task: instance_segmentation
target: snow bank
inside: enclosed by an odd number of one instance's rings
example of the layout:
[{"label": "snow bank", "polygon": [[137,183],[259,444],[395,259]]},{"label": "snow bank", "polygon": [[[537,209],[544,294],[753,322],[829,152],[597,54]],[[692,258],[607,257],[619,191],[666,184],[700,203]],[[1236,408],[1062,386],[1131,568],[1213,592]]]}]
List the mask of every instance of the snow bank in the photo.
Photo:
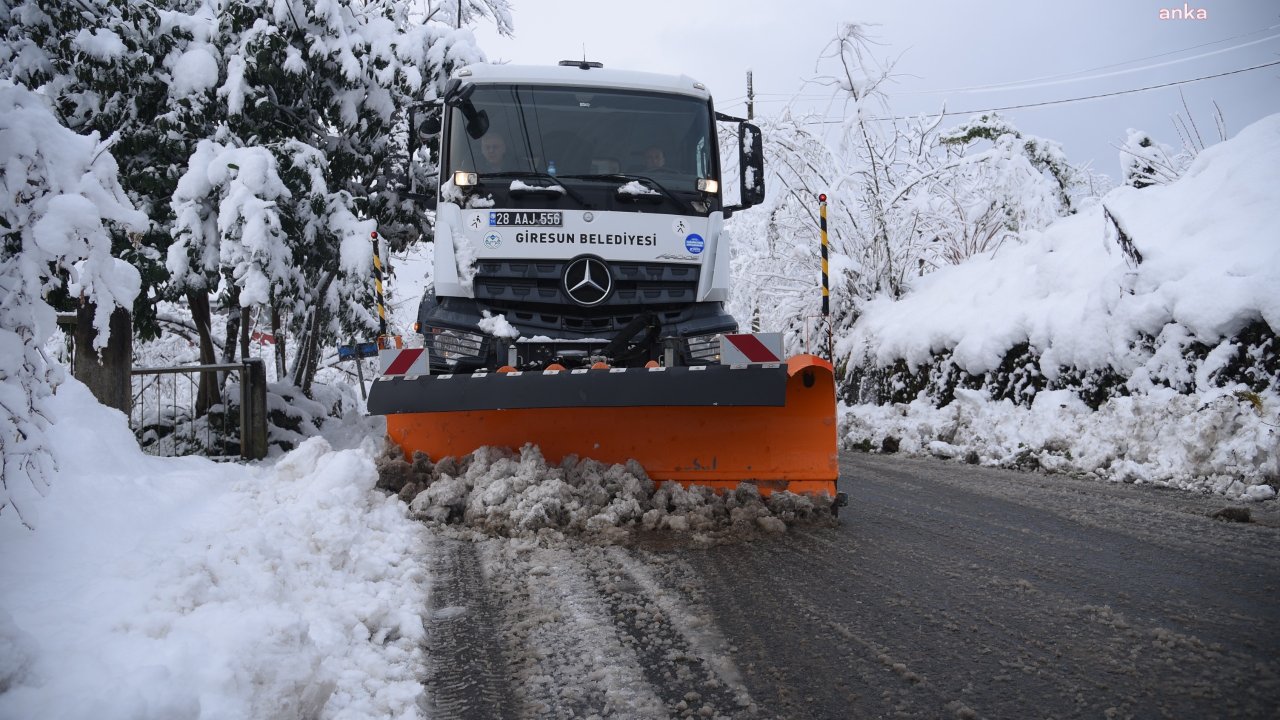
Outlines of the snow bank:
[{"label": "snow bank", "polygon": [[334,452],[322,438],[312,438],[270,468],[219,464],[196,458],[155,458],[141,454],[121,415],[96,403],[80,383],[67,381],[53,400],[56,417],[50,434],[60,468],[37,531],[27,531],[11,520],[0,528],[0,717],[121,718],[352,718],[419,717],[426,574],[422,567],[422,527],[407,518],[403,506],[372,491],[377,477],[370,448]]},{"label": "snow bank", "polygon": [[504,449],[485,447],[461,459],[445,458],[436,464],[419,452],[411,465],[389,443],[388,454],[379,462],[380,486],[407,501],[414,516],[432,523],[461,525],[501,537],[549,537],[556,540],[565,535],[583,535],[606,542],[626,541],[635,532],[655,530],[694,535],[697,541],[712,541],[757,534],[784,532],[790,523],[831,524],[834,520],[829,499],[778,492],[763,500],[754,485],[744,484],[734,492],[717,495],[708,487],[696,486],[686,489],[674,481],[656,485],[637,462],[610,465],[570,456],[558,466],[547,464],[538,447],[528,444],[517,454]]},{"label": "snow bank", "polygon": [[[1005,352],[1022,341],[1041,351],[1045,370],[1068,364],[1083,369],[1115,365],[1132,372],[1146,359],[1129,346],[1140,334],[1155,335],[1168,323],[1178,323],[1201,342],[1212,342],[1241,329],[1251,320],[1262,319],[1274,329],[1280,326],[1280,247],[1275,233],[1280,210],[1280,114],[1250,125],[1232,140],[1205,150],[1178,183],[1141,189],[1118,187],[1098,205],[1025,237],[1026,242],[924,276],[898,301],[883,299],[870,302],[851,334],[840,342],[840,351],[885,367],[900,358],[915,366],[927,362],[935,351],[952,350],[961,367],[976,374],[996,368]],[[1130,262],[1117,243],[1114,229],[1104,217],[1104,204],[1144,258],[1141,263]]]},{"label": "snow bank", "polygon": [[[1280,481],[1276,458],[1280,454],[1274,337],[1280,323],[1280,251],[1280,114],[1250,125],[1233,139],[1203,151],[1177,182],[1144,188],[1122,187],[1108,194],[1100,203],[1038,232],[1025,233],[1022,242],[921,277],[904,298],[873,300],[838,349],[858,374],[890,377],[877,391],[908,388],[895,399],[910,399],[915,387],[894,364],[904,363],[917,378],[932,371],[928,395],[947,403],[950,391],[936,392],[949,373],[989,374],[983,388],[990,391],[1001,372],[1016,382],[1017,405],[960,398],[942,411],[922,401],[886,408],[854,407],[846,419],[850,444],[887,436],[902,437],[904,449],[946,455],[954,443],[988,463],[1005,464],[1027,453],[1040,457],[1040,466],[1091,472],[1110,478],[1210,489],[1233,495],[1245,495],[1245,486]],[[1078,389],[1099,412],[1092,414],[1072,394],[1060,395],[1058,389]]]}]

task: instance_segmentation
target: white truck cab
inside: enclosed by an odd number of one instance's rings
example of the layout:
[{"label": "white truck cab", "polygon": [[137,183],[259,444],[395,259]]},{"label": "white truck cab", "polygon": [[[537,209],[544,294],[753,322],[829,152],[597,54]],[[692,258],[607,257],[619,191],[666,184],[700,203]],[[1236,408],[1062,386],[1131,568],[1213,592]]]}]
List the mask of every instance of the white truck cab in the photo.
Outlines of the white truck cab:
[{"label": "white truck cab", "polygon": [[[692,365],[715,362],[717,334],[736,332],[737,324],[724,310],[729,281],[729,251],[721,242],[724,220],[732,212],[764,200],[760,130],[740,119],[716,114],[707,88],[692,78],[603,69],[598,63],[567,61],[555,67],[475,65],[457,70],[446,92],[441,130],[439,187],[436,205],[434,286],[422,301],[418,320],[435,369],[454,372],[510,366],[533,370],[557,363],[570,368],[603,359],[614,365],[637,366],[653,359]],[[724,204],[716,120],[738,123],[741,204]]]}]

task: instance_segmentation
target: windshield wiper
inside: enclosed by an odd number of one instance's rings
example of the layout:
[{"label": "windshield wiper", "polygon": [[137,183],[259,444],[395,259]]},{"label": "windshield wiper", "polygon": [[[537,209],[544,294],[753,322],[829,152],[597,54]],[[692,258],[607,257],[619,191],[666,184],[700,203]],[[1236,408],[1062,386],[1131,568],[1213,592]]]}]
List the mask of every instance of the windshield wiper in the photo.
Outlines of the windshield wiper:
[{"label": "windshield wiper", "polygon": [[[490,172],[478,173],[478,179],[482,181],[486,179],[521,179],[534,178],[551,181],[555,187],[560,188],[583,207],[590,209],[591,205],[582,195],[559,182],[559,178],[548,173],[533,171],[503,171],[501,172]],[[535,187],[532,192],[538,192]]]},{"label": "windshield wiper", "polygon": [[600,174],[565,175],[562,178],[613,182],[617,181],[626,182],[640,182],[648,185],[658,190],[675,204],[682,209],[691,209],[685,202],[681,200],[663,185],[650,177],[624,173],[606,173]]}]

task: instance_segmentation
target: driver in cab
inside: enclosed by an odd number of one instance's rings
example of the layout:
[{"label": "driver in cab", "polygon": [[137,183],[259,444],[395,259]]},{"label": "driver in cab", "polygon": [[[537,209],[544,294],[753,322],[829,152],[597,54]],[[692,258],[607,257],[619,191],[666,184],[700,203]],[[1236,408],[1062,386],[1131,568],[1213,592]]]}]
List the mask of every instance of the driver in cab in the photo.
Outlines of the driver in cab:
[{"label": "driver in cab", "polygon": [[507,169],[507,145],[504,137],[500,133],[492,132],[483,136],[481,140],[481,156],[479,160],[478,172],[495,172]]},{"label": "driver in cab", "polygon": [[665,158],[665,153],[663,149],[656,145],[651,145],[644,151],[644,172],[650,172],[663,169],[666,165]]}]

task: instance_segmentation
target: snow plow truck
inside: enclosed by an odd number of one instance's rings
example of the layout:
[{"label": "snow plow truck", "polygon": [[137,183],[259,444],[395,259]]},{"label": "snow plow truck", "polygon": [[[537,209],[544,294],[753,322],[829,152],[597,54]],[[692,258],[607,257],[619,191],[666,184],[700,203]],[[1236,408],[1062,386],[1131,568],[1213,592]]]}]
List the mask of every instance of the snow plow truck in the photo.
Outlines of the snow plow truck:
[{"label": "snow plow truck", "polygon": [[[369,391],[368,410],[386,416],[388,435],[409,456],[420,450],[434,458],[463,455],[483,446],[539,445],[549,463],[573,455],[614,463],[638,460],[652,479],[728,490],[749,481],[765,496],[776,490],[837,497],[835,392],[832,365],[813,355],[782,356],[781,336],[742,334],[724,307],[729,292],[730,256],[722,235],[726,217],[764,200],[762,141],[757,126],[716,112],[706,86],[688,77],[604,69],[598,62],[566,61],[555,67],[475,65],[458,70],[448,85],[438,126],[439,193],[419,199],[436,210],[433,285],[422,300],[414,328],[421,346],[382,350],[382,372]],[[739,204],[724,203],[717,121],[736,124]]]}]

